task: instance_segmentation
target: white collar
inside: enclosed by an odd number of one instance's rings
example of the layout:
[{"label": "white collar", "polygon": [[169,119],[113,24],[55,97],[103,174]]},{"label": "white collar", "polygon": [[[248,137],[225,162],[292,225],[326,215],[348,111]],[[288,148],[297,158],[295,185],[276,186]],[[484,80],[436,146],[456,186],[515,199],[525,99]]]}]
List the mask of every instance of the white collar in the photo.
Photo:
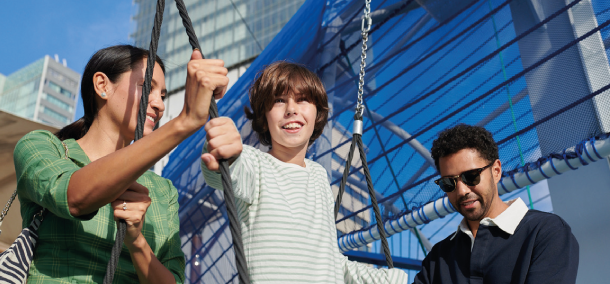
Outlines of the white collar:
[{"label": "white collar", "polygon": [[[487,217],[482,219],[480,222],[481,225],[492,226],[496,226],[505,232],[512,235],[515,231],[521,221],[528,211],[529,210],[521,198],[517,198],[504,203],[510,206],[494,219]],[[474,244],[474,238],[471,231],[468,226],[466,219],[464,218],[460,223],[457,230],[453,235],[450,240],[453,240],[459,231],[466,233],[471,239],[471,244]]]}]

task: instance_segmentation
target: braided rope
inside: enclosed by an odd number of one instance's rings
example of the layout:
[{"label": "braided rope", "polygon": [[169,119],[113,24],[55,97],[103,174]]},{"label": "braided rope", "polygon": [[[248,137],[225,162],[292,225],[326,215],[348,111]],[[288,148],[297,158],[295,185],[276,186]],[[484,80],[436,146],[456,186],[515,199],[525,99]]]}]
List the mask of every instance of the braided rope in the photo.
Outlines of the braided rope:
[{"label": "braided rope", "polygon": [[354,139],[358,146],[361,159],[369,193],[371,200],[376,219],[377,227],[380,233],[380,237],[382,245],[388,268],[394,268],[391,254],[383,226],[383,222],[378,204],[376,197],[375,192],[369,170],[366,160],[366,156],[362,140],[362,136],[358,134],[354,134]]},{"label": "braided rope", "polygon": [[[393,268],[393,261],[383,226],[383,222],[375,193],[371,176],[366,160],[366,156],[362,140],[362,135],[357,133],[353,135],[349,153],[345,168],[344,169],[343,175],[335,205],[335,220],[338,214],[346,184],[354,153],[355,147],[357,144],[365,176],[367,182],[367,186],[376,220],[376,224],[377,228],[380,233],[380,238],[386,261],[388,268]],[[357,116],[355,120],[362,120],[362,117]]]},{"label": "braided rope", "polygon": [[352,143],[351,143],[347,161],[346,160],[346,164],[344,168],[343,175],[338,194],[336,199],[335,206],[335,221],[337,218],[338,214],[342,200],[343,195],[344,193],[347,180],[351,166],[354,152],[355,144],[354,142],[353,144],[353,137],[352,139]]},{"label": "braided rope", "polygon": [[[250,282],[243,244],[240,224],[235,204],[235,200],[229,169],[228,161],[224,159],[220,161],[220,169],[222,180],[224,197],[228,215],[230,231],[232,236],[233,246],[238,274],[239,282],[243,284],[249,284]],[[201,51],[196,35],[184,4],[183,0],[176,0],[176,4],[191,45],[193,49],[197,49]],[[219,116],[217,106],[214,98],[212,98],[209,113],[211,119],[215,118]]]},{"label": "braided rope", "polygon": [[[135,142],[143,137],[144,124],[146,120],[146,116],[148,104],[148,98],[152,87],[151,84],[154,67],[156,60],[156,55],[165,5],[165,0],[158,0],[157,2],[153,28],[151,36],[151,40],[148,57],[144,83],[142,89],[142,94],[139,105],[139,109],[137,119],[137,124],[134,138]],[[125,236],[127,226],[125,220],[119,220],[115,241],[111,251],[111,255],[103,282],[105,284],[109,284],[113,282],[114,275],[117,267]]]},{"label": "braided rope", "polygon": [[[250,283],[248,273],[239,224],[233,191],[228,168],[228,162],[225,160],[221,160],[220,167],[224,191],[225,202],[227,209],[235,254],[239,279],[241,283]],[[165,4],[165,0],[158,0],[156,10],[148,58],[154,60],[148,60],[142,96],[139,107],[138,118],[138,123],[136,128],[135,141],[143,137],[143,128],[146,117],[146,113],[149,95],[151,90],[151,84],[159,38]],[[103,283],[108,284],[112,283],[126,231],[126,224],[124,220],[120,220],[114,245],[112,249],[111,256]],[[186,6],[182,0],[176,0],[176,4],[191,45],[195,49],[201,50],[189,16],[186,10]],[[218,117],[218,110],[214,98],[212,98],[210,109],[210,118]],[[203,59],[203,53],[201,53]]]}]

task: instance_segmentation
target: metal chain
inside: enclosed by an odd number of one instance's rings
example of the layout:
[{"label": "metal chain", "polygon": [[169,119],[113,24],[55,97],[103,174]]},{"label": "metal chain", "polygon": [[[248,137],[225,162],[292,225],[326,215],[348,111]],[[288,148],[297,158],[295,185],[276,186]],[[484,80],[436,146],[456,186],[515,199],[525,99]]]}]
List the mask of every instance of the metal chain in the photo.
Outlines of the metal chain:
[{"label": "metal chain", "polygon": [[362,117],[364,109],[363,98],[364,85],[364,81],[366,62],[367,43],[368,39],[368,32],[371,30],[372,20],[370,16],[370,6],[371,0],[365,0],[364,16],[362,19],[361,29],[362,39],[362,49],[360,67],[359,79],[358,96],[356,110],[360,117]]},{"label": "metal chain", "polygon": [[2,222],[8,212],[10,207],[14,200],[17,194],[17,190],[15,188],[15,190],[7,203],[2,211],[1,215],[0,216],[0,223]]}]

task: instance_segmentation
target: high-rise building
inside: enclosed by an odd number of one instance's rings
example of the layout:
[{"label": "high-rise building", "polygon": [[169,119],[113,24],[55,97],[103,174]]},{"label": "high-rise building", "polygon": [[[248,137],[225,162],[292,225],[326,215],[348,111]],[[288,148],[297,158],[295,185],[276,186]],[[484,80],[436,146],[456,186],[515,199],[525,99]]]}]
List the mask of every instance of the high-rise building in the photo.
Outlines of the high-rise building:
[{"label": "high-rise building", "polygon": [[[265,48],[299,8],[305,0],[186,0],[184,1],[203,52],[207,58],[217,58],[225,60],[225,66],[230,67],[254,58]],[[162,26],[157,53],[166,63],[166,83],[169,91],[175,90],[183,86],[186,78],[186,65],[191,56],[192,50],[176,7],[174,1],[167,1]],[[138,5],[136,14],[133,18],[136,23],[135,32],[131,35],[135,45],[144,48],[149,48],[152,28],[156,7],[156,1],[135,0]]]},{"label": "high-rise building", "polygon": [[73,121],[76,108],[80,74],[72,70],[48,56],[46,56],[33,63],[7,76],[0,75],[0,109],[29,119],[57,127],[65,126]]},{"label": "high-rise building", "polygon": [[0,93],[2,92],[4,85],[4,81],[5,83],[6,77],[4,75],[0,73]]}]

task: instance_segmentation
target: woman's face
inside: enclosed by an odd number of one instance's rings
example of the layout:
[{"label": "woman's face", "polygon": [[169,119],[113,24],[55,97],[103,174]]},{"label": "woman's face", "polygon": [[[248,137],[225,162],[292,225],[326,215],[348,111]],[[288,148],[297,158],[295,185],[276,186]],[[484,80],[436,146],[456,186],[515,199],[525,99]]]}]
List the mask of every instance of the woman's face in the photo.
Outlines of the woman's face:
[{"label": "woman's face", "polygon": [[[130,141],[134,139],[137,122],[137,117],[145,74],[146,69],[147,59],[143,59],[140,63],[136,64],[132,70],[122,74],[115,84],[110,84],[111,88],[106,104],[108,114],[116,126],[120,135],[126,141]],[[144,126],[144,136],[152,132],[156,124],[161,118],[165,109],[163,100],[167,92],[165,82],[164,74],[159,64],[155,63],[153,75],[151,84],[152,88],[148,100],[146,115],[146,120]]]}]

